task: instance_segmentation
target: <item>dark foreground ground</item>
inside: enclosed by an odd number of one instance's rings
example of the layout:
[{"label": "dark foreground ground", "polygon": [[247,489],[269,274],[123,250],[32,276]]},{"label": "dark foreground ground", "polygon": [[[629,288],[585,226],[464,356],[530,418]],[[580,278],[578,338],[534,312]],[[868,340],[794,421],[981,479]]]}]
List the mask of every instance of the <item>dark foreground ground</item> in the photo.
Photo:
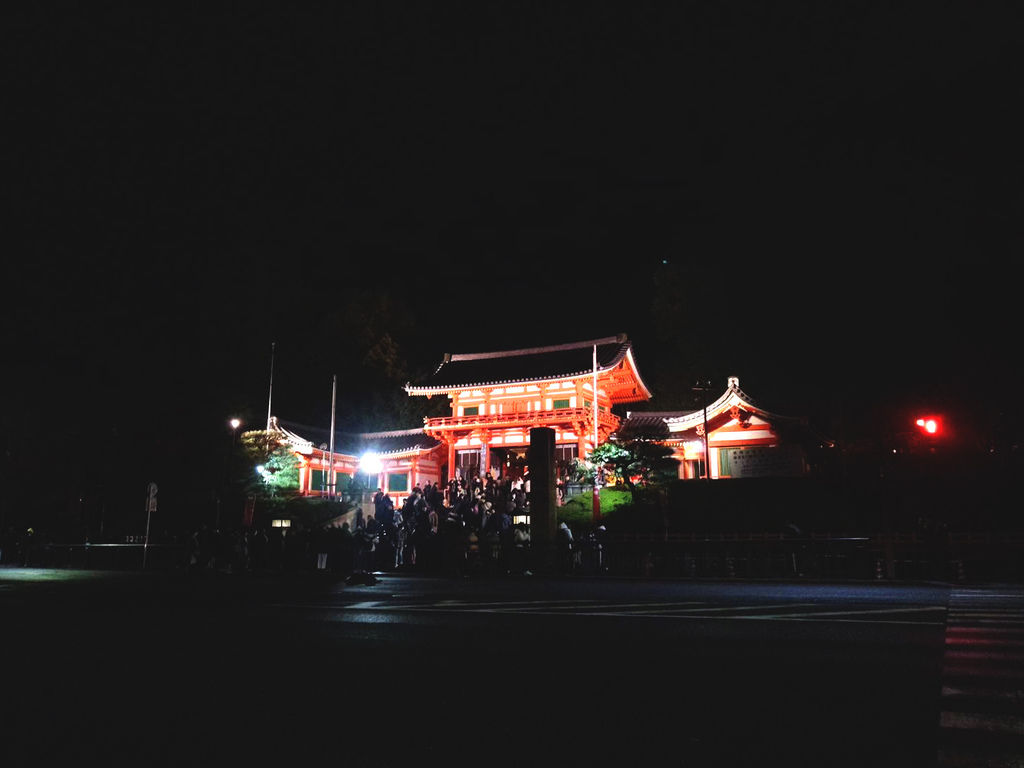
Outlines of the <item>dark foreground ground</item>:
[{"label": "dark foreground ground", "polygon": [[936,766],[948,585],[805,584],[551,578],[456,579],[382,575],[375,586],[355,586],[319,573],[271,579],[242,575],[0,570],[3,664],[4,765],[220,765],[317,763],[350,766],[403,766],[419,763],[457,766],[612,765],[747,766]]}]

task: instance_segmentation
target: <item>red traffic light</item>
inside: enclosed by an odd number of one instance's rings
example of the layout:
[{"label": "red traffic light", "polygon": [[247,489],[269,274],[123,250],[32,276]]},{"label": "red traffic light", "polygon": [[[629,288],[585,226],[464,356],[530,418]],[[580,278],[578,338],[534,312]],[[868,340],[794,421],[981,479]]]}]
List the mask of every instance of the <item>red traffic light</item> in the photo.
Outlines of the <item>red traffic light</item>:
[{"label": "red traffic light", "polygon": [[938,416],[931,415],[917,418],[915,423],[919,430],[927,435],[935,437],[942,433],[942,419]]}]

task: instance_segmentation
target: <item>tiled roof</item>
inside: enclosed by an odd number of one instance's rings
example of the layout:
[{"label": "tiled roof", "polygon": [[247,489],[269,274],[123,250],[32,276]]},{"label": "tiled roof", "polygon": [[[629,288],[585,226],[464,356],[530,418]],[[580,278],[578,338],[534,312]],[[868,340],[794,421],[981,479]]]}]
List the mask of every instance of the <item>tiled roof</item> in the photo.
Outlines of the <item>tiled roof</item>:
[{"label": "tiled roof", "polygon": [[[382,454],[402,453],[417,450],[428,450],[438,446],[440,441],[425,434],[422,428],[364,433],[354,433],[335,431],[334,453],[352,456],[360,456],[367,452]],[[321,428],[284,421],[278,421],[278,426],[295,441],[295,437],[307,443],[313,448],[330,447],[330,429]]]},{"label": "tiled roof", "polygon": [[675,418],[695,411],[629,411],[627,414],[627,422],[638,426],[647,425],[664,424],[667,419]]},{"label": "tiled roof", "polygon": [[714,401],[708,403],[706,410],[702,408],[686,411],[630,411],[618,430],[621,433],[634,432],[640,434],[652,434],[661,430],[659,422],[671,433],[676,436],[688,430],[692,430],[704,422],[705,414],[709,421],[721,414],[726,413],[734,405],[739,405],[776,424],[804,422],[801,417],[786,416],[770,412],[756,405],[754,400],[740,389],[738,376],[729,376],[725,392]]},{"label": "tiled roof", "polygon": [[514,350],[463,354],[446,354],[437,369],[423,381],[407,384],[405,389],[411,394],[418,394],[479,386],[488,386],[573,377],[593,372],[593,350],[597,346],[597,366],[599,371],[611,370],[618,365],[630,350],[631,344],[624,334],[611,337],[559,345]]},{"label": "tiled roof", "polygon": [[652,411],[637,412],[629,411],[615,432],[616,439],[664,439],[669,437],[669,430],[666,419],[679,415],[680,412]]},{"label": "tiled roof", "polygon": [[669,431],[665,418],[670,415],[675,415],[675,412],[630,412],[627,418],[623,420],[615,431],[614,437],[619,440],[640,439],[668,439]]}]

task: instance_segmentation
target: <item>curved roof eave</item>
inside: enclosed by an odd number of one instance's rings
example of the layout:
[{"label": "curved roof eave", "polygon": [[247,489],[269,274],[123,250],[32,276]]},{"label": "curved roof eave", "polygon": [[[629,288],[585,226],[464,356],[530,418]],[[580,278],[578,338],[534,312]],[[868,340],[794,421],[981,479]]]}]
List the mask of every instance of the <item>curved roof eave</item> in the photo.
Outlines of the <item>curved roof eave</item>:
[{"label": "curved roof eave", "polygon": [[[569,373],[526,379],[517,379],[499,380],[447,385],[442,388],[438,387],[422,387],[406,386],[406,391],[411,394],[444,394],[454,390],[472,389],[496,386],[524,386],[532,383],[556,381],[564,379],[577,378],[583,376],[592,376],[594,370],[588,369],[580,372]],[[611,370],[611,368],[603,367],[598,368],[599,373]]]},{"label": "curved roof eave", "polygon": [[[618,366],[624,358],[629,357],[634,375],[650,398],[650,392],[640,378],[631,354],[632,346],[625,334],[575,343],[484,353],[446,353],[442,361],[431,375],[436,376],[448,363],[455,362],[509,358],[526,355],[584,349],[588,347],[616,344],[620,347],[611,359],[598,366],[598,372],[607,372]],[[430,395],[447,393],[452,391],[484,387],[524,385],[535,382],[546,382],[592,375],[593,366],[582,369],[561,371],[557,373],[520,378],[509,378],[441,384],[414,385],[407,382],[404,388],[409,395]]]},{"label": "curved roof eave", "polygon": [[[460,390],[496,386],[510,386],[527,385],[533,383],[555,381],[593,375],[593,368],[575,372],[525,379],[514,379],[485,381],[438,386],[420,387],[406,384],[405,389],[410,394],[444,394],[454,390]],[[649,398],[650,392],[639,376],[634,365],[633,370],[637,380]],[[598,367],[598,373],[603,373],[614,369],[622,359],[621,358],[614,365]]]},{"label": "curved roof eave", "polygon": [[626,349],[624,358],[628,359],[630,365],[634,376],[642,391],[645,397],[640,399],[651,399],[653,396],[646,384],[640,375],[638,367],[632,353],[632,348],[631,346]]},{"label": "curved roof eave", "polygon": [[[734,405],[742,405],[745,409],[770,422],[802,422],[800,418],[777,414],[755,406],[739,397],[726,395],[707,407],[707,416],[709,420],[722,414]],[[675,418],[666,418],[665,421],[671,432],[676,433],[682,432],[696,427],[704,422],[704,410],[700,409]]]},{"label": "curved roof eave", "polygon": [[[782,415],[764,409],[754,404],[753,400],[740,389],[737,377],[730,377],[728,386],[725,392],[712,403],[707,404],[707,415],[709,419],[722,413],[733,406],[742,406],[747,410],[769,421],[803,423],[803,418]],[[676,433],[682,432],[702,424],[704,420],[704,407],[674,416],[666,416],[664,420],[671,432]]]}]

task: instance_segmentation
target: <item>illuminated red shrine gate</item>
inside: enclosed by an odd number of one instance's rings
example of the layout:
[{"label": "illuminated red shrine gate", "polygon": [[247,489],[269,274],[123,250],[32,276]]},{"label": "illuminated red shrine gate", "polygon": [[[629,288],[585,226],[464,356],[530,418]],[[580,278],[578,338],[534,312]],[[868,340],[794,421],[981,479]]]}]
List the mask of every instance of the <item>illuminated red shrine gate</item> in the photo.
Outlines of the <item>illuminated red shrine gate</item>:
[{"label": "illuminated red shrine gate", "polygon": [[808,433],[805,419],[779,415],[756,405],[739,387],[739,379],[730,376],[725,392],[704,409],[682,412],[628,412],[624,421],[610,411],[615,404],[648,401],[652,396],[638,373],[628,338],[620,335],[590,341],[506,351],[445,355],[439,366],[424,381],[404,387],[410,396],[447,396],[451,403],[451,416],[425,419],[422,428],[348,435],[330,452],[328,431],[305,427],[301,436],[272,419],[272,427],[299,458],[298,485],[301,495],[335,496],[344,493],[357,474],[372,488],[383,488],[399,506],[415,486],[491,473],[493,477],[522,476],[532,427],[547,427],[555,432],[555,460],[562,470],[574,458],[585,457],[617,432],[628,432],[672,447],[682,479],[804,475],[808,470],[804,445]]},{"label": "illuminated red shrine gate", "polygon": [[621,335],[569,344],[506,351],[465,354],[446,354],[437,369],[426,380],[405,386],[411,396],[447,396],[451,402],[451,416],[425,419],[424,432],[446,446],[448,477],[492,473],[495,477],[518,473],[530,442],[530,428],[547,427],[555,432],[556,461],[563,466],[576,457],[584,457],[617,429],[621,420],[611,412],[612,405],[649,400],[651,395],[637,370],[629,340]]}]

